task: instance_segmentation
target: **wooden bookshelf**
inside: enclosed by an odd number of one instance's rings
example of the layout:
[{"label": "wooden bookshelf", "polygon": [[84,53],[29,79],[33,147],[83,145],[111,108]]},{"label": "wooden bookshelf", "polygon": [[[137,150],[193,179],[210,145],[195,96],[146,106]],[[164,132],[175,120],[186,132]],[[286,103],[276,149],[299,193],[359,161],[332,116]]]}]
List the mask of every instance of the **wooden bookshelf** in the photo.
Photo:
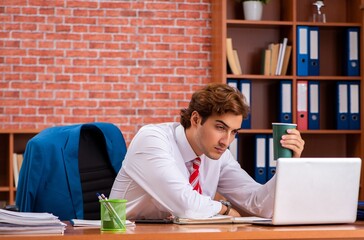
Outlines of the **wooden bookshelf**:
[{"label": "wooden bookshelf", "polygon": [[0,166],[1,164],[0,173],[0,201],[6,204],[15,204],[15,198],[16,190],[14,182],[13,167],[13,153],[24,153],[26,145],[29,139],[36,135],[40,131],[36,130],[0,130]]},{"label": "wooden bookshelf", "polygon": [[[312,15],[315,9],[312,0],[272,0],[264,7],[262,21],[245,21],[242,4],[235,0],[214,0],[212,7],[212,77],[214,82],[226,82],[230,79],[247,79],[252,81],[251,118],[251,129],[241,130],[239,136],[239,161],[244,169],[253,166],[255,145],[254,138],[256,134],[268,134],[272,133],[271,123],[279,121],[279,85],[281,80],[287,80],[292,82],[292,119],[296,124],[297,110],[297,80],[314,80],[320,82],[320,130],[306,130],[300,131],[306,143],[302,157],[360,157],[364,160],[364,143],[363,120],[364,104],[360,104],[361,129],[357,130],[337,130],[335,125],[336,111],[336,81],[360,81],[360,95],[363,96],[363,50],[360,51],[360,76],[344,76],[344,50],[343,41],[345,29],[349,27],[358,27],[360,31],[359,49],[363,49],[364,38],[363,31],[364,20],[363,15],[364,0],[336,0],[324,1],[325,5],[323,11],[326,15],[326,23],[312,23]],[[319,27],[319,42],[320,76],[297,76],[297,49],[297,29],[299,25]],[[286,76],[266,76],[261,73],[262,51],[272,42],[281,42],[284,37],[288,37],[288,44],[292,46],[292,52]],[[226,58],[226,38],[232,38],[234,48],[238,53],[242,70],[242,75],[233,75],[229,70]],[[364,191],[360,191],[360,199],[364,200]],[[364,186],[364,175],[361,180],[361,185]]]}]

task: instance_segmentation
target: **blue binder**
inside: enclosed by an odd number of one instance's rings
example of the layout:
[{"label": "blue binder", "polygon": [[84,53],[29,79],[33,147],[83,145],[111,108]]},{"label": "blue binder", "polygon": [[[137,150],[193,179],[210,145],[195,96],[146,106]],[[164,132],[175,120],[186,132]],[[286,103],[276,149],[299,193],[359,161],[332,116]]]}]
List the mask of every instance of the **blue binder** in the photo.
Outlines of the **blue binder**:
[{"label": "blue binder", "polygon": [[249,80],[240,80],[240,91],[242,92],[246,99],[248,106],[249,104],[250,110],[250,111],[246,120],[245,118],[242,123],[242,129],[250,129],[251,127],[251,110],[252,112],[251,103],[251,81]]},{"label": "blue binder", "polygon": [[308,129],[313,129],[311,130],[320,129],[320,83],[317,81],[309,81],[308,84]]},{"label": "blue binder", "polygon": [[266,148],[267,157],[266,155],[267,161],[268,170],[267,173],[267,181],[271,179],[274,175],[276,171],[276,165],[277,161],[275,159],[274,161],[273,143],[273,135],[269,134],[268,136],[267,134],[267,150]]},{"label": "blue binder", "polygon": [[360,128],[360,85],[359,81],[354,81],[349,83],[349,129],[355,130],[359,130]]},{"label": "blue binder", "polygon": [[255,168],[254,166],[255,179],[257,182],[262,184],[266,183],[267,172],[266,169],[266,149],[267,149],[266,145],[267,140],[265,135],[263,134],[259,134],[255,136],[256,149],[255,150]]},{"label": "blue binder", "polygon": [[310,27],[309,30],[309,58],[308,71],[308,75],[312,76],[316,76],[320,74],[320,70],[319,53],[319,31],[318,27]]},{"label": "blue binder", "polygon": [[284,81],[280,81],[280,101],[279,112],[280,110],[279,117],[279,121],[283,123],[292,123],[292,82],[287,80],[282,80]]},{"label": "blue binder", "polygon": [[348,100],[349,100],[348,96],[349,94],[348,83],[343,81],[338,81],[337,84],[337,113],[336,120],[337,125],[337,129],[349,129],[349,114],[348,110],[349,106]]},{"label": "blue binder", "polygon": [[347,28],[346,39],[346,52],[345,57],[346,55],[345,67],[346,75],[349,76],[359,76],[360,74],[360,70],[359,72],[360,67],[359,58],[360,53],[359,48],[359,28],[355,27],[351,28]]},{"label": "blue binder", "polygon": [[227,82],[228,85],[233,87],[239,90],[240,91],[239,87],[240,87],[239,83],[239,79],[228,79]]},{"label": "blue binder", "polygon": [[307,76],[308,74],[309,52],[309,38],[308,40],[309,34],[309,27],[307,26],[297,26],[297,75],[300,76]]}]

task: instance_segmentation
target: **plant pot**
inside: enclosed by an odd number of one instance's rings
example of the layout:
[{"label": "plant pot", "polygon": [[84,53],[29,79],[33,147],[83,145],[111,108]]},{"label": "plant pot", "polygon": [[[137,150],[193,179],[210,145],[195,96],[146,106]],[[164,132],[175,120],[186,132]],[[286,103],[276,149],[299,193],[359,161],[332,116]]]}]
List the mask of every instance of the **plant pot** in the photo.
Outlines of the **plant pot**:
[{"label": "plant pot", "polygon": [[244,1],[243,4],[244,14],[245,20],[261,20],[262,18],[263,7],[263,3],[259,1]]}]

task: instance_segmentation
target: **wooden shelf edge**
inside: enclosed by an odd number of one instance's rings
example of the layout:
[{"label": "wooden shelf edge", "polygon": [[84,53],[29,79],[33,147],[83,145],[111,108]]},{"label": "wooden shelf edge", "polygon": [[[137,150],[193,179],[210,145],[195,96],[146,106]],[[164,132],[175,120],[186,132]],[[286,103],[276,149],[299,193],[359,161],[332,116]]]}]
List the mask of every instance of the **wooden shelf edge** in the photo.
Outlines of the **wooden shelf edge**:
[{"label": "wooden shelf edge", "polygon": [[0,134],[34,134],[38,133],[44,129],[0,129]]},{"label": "wooden shelf edge", "polygon": [[361,27],[361,23],[349,22],[330,22],[322,23],[312,22],[298,21],[297,20],[296,25],[312,26],[316,26],[325,28],[326,27],[330,28],[335,27]]},{"label": "wooden shelf edge", "polygon": [[[303,134],[325,134],[340,135],[357,134],[361,134],[361,130],[334,130],[336,129],[331,130],[325,129],[321,129],[323,130],[300,130],[300,133]],[[267,134],[272,133],[272,129],[241,129],[237,132],[240,134]]]},{"label": "wooden shelf edge", "polygon": [[7,187],[2,186],[1,188],[0,186],[0,192],[8,192],[11,190],[9,189],[11,188]]},{"label": "wooden shelf edge", "polygon": [[257,21],[249,20],[243,20],[230,19],[226,20],[227,25],[231,25],[232,26],[234,25],[251,27],[252,26],[265,26],[269,27],[276,26],[293,26],[293,21],[273,21],[261,20]]},{"label": "wooden shelf edge", "polygon": [[248,74],[238,75],[228,74],[227,77],[229,79],[279,79],[290,79],[311,80],[318,80],[329,81],[327,80],[339,81],[337,80],[343,81],[347,80],[348,81],[360,81],[362,77],[358,76],[305,76],[281,75],[278,76],[274,75],[266,75],[252,74]]}]

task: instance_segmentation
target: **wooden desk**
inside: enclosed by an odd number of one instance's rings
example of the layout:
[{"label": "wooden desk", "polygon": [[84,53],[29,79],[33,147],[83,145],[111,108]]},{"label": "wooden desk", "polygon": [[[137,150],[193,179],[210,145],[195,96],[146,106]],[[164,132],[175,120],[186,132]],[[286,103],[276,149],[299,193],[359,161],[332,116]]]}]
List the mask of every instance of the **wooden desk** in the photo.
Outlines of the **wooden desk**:
[{"label": "wooden desk", "polygon": [[348,225],[331,225],[309,226],[293,226],[275,227],[244,224],[197,225],[154,224],[139,224],[135,227],[128,228],[125,233],[110,233],[102,232],[97,228],[74,228],[68,225],[64,236],[59,235],[45,236],[0,236],[1,240],[31,239],[50,240],[63,240],[67,239],[88,240],[106,240],[111,239],[115,240],[119,239],[124,240],[138,240],[142,239],[149,240],[187,240],[191,239],[196,240],[207,240],[250,239],[364,239],[364,221]]}]

